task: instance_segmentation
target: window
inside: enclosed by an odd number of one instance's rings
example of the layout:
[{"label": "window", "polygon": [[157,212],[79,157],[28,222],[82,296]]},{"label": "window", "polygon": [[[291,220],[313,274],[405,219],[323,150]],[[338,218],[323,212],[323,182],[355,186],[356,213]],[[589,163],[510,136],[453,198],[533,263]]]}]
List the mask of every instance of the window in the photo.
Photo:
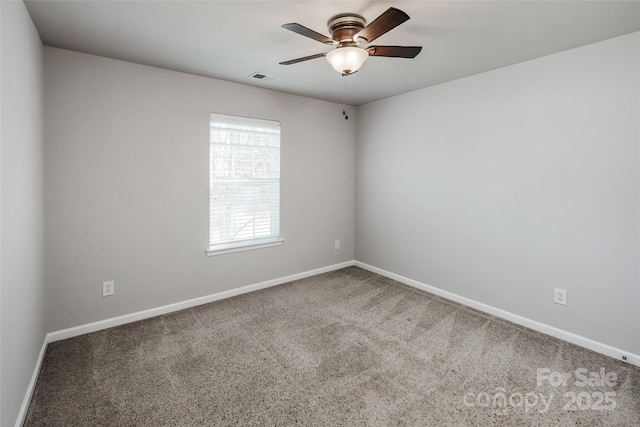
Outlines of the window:
[{"label": "window", "polygon": [[214,255],[283,244],[279,234],[280,188],[280,122],[211,113],[210,118],[210,245],[207,255]]}]

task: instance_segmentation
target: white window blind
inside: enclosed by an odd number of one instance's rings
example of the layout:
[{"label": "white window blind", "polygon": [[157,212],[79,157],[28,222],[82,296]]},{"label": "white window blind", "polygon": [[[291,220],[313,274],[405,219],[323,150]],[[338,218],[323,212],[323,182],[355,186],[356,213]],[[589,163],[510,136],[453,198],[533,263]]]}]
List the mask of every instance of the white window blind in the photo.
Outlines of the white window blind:
[{"label": "white window blind", "polygon": [[211,113],[210,118],[210,247],[208,253],[212,255],[249,249],[281,243],[279,222],[280,204],[280,122]]}]

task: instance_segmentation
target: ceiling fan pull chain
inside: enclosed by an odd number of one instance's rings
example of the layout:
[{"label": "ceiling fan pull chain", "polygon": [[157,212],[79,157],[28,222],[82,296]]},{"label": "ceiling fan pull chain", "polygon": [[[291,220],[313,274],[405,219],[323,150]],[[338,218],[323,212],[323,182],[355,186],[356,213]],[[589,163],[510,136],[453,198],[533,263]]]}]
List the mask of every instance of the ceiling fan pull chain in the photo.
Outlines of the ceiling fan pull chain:
[{"label": "ceiling fan pull chain", "polygon": [[346,112],[346,107],[348,100],[348,81],[345,79],[349,76],[343,76],[344,95],[343,100],[343,109],[342,113],[346,121],[349,118]]}]

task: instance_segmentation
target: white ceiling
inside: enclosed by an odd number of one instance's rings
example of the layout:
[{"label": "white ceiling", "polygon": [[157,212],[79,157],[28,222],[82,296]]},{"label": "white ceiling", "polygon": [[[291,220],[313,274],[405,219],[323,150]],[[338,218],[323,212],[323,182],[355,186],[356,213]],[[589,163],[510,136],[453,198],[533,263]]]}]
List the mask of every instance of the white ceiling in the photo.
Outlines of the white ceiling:
[{"label": "white ceiling", "polygon": [[[640,1],[321,1],[86,1],[24,1],[44,44],[52,46],[174,70],[248,84],[320,99],[342,102],[344,95],[344,80],[348,82],[349,104],[356,105],[475,74],[640,30]],[[330,47],[281,28],[283,23],[296,22],[328,36],[327,19],[339,13],[352,12],[362,15],[370,22],[391,6],[404,10],[412,19],[375,40],[375,45],[422,45],[424,50],[414,59],[371,57],[357,74],[343,78],[322,58],[288,66],[278,65],[282,61],[329,51]],[[275,77],[271,82],[260,81],[249,77],[255,71]]]}]

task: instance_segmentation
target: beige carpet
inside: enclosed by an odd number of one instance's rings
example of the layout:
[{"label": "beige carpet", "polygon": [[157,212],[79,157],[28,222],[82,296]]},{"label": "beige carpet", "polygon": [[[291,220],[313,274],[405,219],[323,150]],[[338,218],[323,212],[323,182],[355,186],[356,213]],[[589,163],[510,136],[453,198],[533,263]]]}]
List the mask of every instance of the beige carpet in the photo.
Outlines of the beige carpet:
[{"label": "beige carpet", "polygon": [[640,369],[632,366],[461,306],[355,267],[351,267],[176,313],[49,344],[25,426],[249,426],[321,425],[326,426],[458,426],[515,425],[558,426],[640,426]]}]

